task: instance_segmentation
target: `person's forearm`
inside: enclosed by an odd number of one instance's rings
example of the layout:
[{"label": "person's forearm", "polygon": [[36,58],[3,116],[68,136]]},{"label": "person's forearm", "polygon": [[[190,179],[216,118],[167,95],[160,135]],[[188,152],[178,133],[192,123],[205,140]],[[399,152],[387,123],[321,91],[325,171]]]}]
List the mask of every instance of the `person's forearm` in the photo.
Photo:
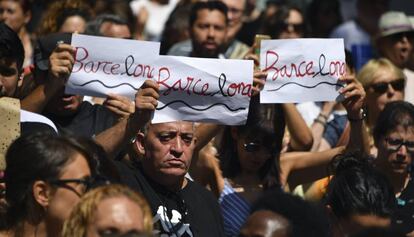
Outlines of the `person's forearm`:
[{"label": "person's forearm", "polygon": [[362,119],[360,120],[354,120],[350,121],[350,138],[346,148],[347,151],[358,150],[359,150],[365,153],[365,154],[369,154],[370,152],[369,137],[364,120]]},{"label": "person's forearm", "polygon": [[311,129],[313,136],[313,144],[311,150],[312,151],[318,151],[319,149],[323,134],[325,130],[326,123],[314,122],[311,127]]},{"label": "person's forearm", "polygon": [[104,148],[107,154],[110,158],[114,158],[126,145],[130,144],[131,141],[141,128],[145,126],[145,122],[137,118],[135,114],[132,114],[129,118],[121,120],[113,126],[100,133],[95,137],[95,141]]},{"label": "person's forearm", "polygon": [[286,124],[291,136],[290,141],[290,147],[295,151],[307,151],[311,149],[313,142],[313,138],[312,133],[306,124],[306,123],[300,114],[297,110],[294,104],[283,104],[284,114],[285,112],[285,118]]},{"label": "person's forearm", "polygon": [[218,134],[223,127],[222,125],[213,124],[209,123],[202,123],[197,126],[196,131],[197,142],[195,150],[198,151],[202,149],[205,146]]},{"label": "person's forearm", "polygon": [[42,113],[45,107],[55,92],[55,90],[51,88],[44,84],[41,84],[36,87],[32,92],[23,99],[21,101],[21,108],[28,111],[36,113]]}]

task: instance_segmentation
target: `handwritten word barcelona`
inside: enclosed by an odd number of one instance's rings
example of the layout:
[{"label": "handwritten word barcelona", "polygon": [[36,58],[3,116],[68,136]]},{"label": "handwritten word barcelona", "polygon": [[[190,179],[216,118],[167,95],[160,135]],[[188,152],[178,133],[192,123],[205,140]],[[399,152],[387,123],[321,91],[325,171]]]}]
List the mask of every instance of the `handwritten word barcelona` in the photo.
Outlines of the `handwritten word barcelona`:
[{"label": "handwritten word barcelona", "polygon": [[[314,61],[303,61],[298,64],[293,63],[287,64],[277,65],[280,59],[280,57],[277,52],[270,50],[266,51],[266,52],[265,66],[264,71],[269,72],[270,78],[274,81],[279,78],[279,79],[286,78],[306,78],[310,76],[313,78],[317,76],[341,76],[345,75],[346,71],[346,67],[345,62],[335,61],[327,62],[326,57],[323,53],[319,55],[318,64],[318,70],[314,71]],[[325,68],[327,64],[330,67]]]},{"label": "handwritten word barcelona", "polygon": [[[218,94],[225,97],[232,97],[236,95],[239,95],[251,97],[252,93],[252,84],[243,82],[237,83],[228,83],[227,78],[225,73],[221,73],[216,81],[218,88],[217,90],[212,92],[208,89],[217,87],[211,87],[209,82],[204,82],[201,78],[197,79],[193,77],[189,76],[183,79],[182,78],[176,79],[171,78],[171,68],[164,66],[157,69],[154,66],[135,63],[135,57],[132,55],[128,55],[125,59],[123,65],[107,61],[88,61],[89,53],[87,49],[83,47],[76,47],[75,62],[72,73],[84,72],[85,73],[95,73],[102,72],[108,75],[126,75],[132,77],[146,79],[155,79],[160,88],[162,95],[167,96],[173,91],[183,91],[190,95],[193,94],[203,96],[214,96]],[[84,86],[91,83],[99,83],[108,88],[113,88],[121,86],[128,86],[137,91],[139,89],[127,83],[123,83],[113,86],[109,86],[98,80],[92,80],[82,84],[73,84],[76,86]],[[154,76],[154,71],[158,71],[156,79]]]}]

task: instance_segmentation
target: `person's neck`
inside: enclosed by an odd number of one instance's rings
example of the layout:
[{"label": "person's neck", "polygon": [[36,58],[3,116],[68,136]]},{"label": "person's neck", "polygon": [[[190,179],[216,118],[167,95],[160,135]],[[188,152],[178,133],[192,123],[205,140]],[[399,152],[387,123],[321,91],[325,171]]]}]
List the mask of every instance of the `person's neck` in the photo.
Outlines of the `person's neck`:
[{"label": "person's neck", "polygon": [[[22,236],[25,237],[41,237],[52,236],[54,235],[49,235],[47,234],[45,225],[44,221],[43,221],[38,224],[31,223],[27,221],[26,220],[23,224]],[[16,235],[19,230],[15,230],[15,234],[13,235]]]},{"label": "person's neck", "polygon": [[30,37],[29,36],[27,29],[24,27],[23,27],[19,30],[18,35],[21,40],[28,38],[26,37]]},{"label": "person's neck", "polygon": [[246,172],[242,172],[234,178],[234,181],[239,184],[248,185],[260,185],[261,183],[261,181],[259,177],[256,173]]},{"label": "person's neck", "polygon": [[219,55],[209,56],[207,56],[195,51],[193,51],[190,53],[190,57],[205,58],[219,58]]},{"label": "person's neck", "polygon": [[399,174],[390,172],[387,172],[388,179],[389,179],[393,187],[394,191],[394,192],[398,197],[401,193],[406,187],[408,183],[409,179],[409,174],[407,173],[403,173]]},{"label": "person's neck", "polygon": [[144,175],[148,178],[154,183],[165,188],[169,191],[174,192],[176,192],[186,187],[186,186],[188,182],[185,176],[181,177],[174,177],[158,175],[153,173],[149,175],[144,169]]}]

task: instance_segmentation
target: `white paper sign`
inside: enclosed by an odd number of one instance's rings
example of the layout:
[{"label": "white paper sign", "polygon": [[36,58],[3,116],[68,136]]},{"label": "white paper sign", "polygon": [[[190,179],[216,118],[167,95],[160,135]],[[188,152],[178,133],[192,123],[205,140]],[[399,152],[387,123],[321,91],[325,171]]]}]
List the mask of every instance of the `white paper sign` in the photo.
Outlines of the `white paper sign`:
[{"label": "white paper sign", "polygon": [[158,105],[153,118],[152,123],[168,122],[182,120],[219,123],[219,124],[234,125],[245,124],[247,117],[251,93],[253,78],[253,61],[249,60],[204,59],[197,58],[166,56],[160,56],[155,64],[159,67],[157,75],[157,81],[160,86],[160,96]]},{"label": "white paper sign", "polygon": [[157,59],[159,54],[160,43],[102,37],[90,36],[78,34],[73,34],[72,37],[71,45],[76,47],[75,63],[68,81],[66,88],[65,93],[105,97],[109,92],[125,96],[131,99],[135,98],[135,93],[145,80],[154,76],[153,61]]},{"label": "white paper sign", "polygon": [[267,80],[264,88],[260,95],[260,99],[261,103],[284,103],[314,101],[334,101],[341,98],[338,91],[342,86],[337,80],[340,76],[345,75],[346,69],[344,47],[343,39],[291,39],[287,40],[263,40],[261,43],[261,53],[260,55],[261,69],[268,72]]}]

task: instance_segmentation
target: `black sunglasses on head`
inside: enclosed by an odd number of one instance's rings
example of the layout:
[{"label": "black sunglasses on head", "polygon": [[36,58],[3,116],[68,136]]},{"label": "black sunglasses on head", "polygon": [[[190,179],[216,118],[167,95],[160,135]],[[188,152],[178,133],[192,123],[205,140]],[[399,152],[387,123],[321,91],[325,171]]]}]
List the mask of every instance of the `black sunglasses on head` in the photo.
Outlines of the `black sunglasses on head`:
[{"label": "black sunglasses on head", "polygon": [[390,84],[394,90],[399,91],[403,91],[405,86],[405,79],[401,78],[390,82],[382,82],[374,84],[370,86],[374,91],[376,93],[380,94],[384,94],[388,89]]}]

